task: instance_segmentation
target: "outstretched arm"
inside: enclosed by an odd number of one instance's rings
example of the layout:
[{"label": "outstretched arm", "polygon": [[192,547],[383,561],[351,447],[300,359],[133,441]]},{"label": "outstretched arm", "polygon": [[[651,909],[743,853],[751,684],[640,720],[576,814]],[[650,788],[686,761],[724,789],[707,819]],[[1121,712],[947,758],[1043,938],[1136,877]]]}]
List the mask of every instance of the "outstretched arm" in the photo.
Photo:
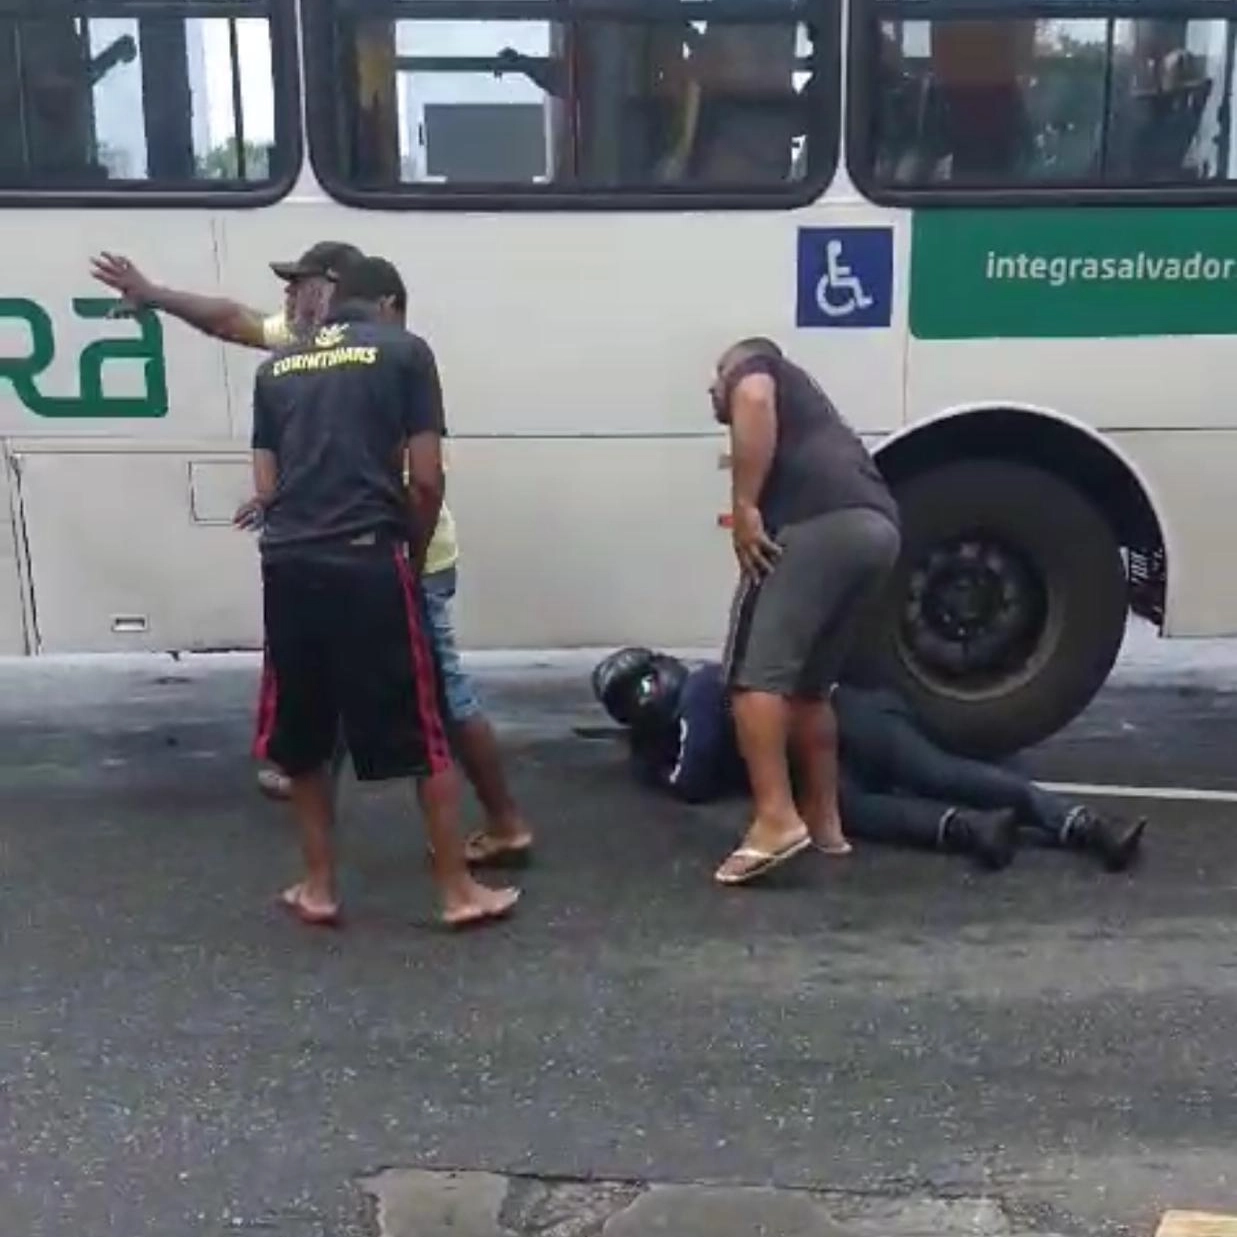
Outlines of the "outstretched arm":
[{"label": "outstretched arm", "polygon": [[128,258],[104,252],[92,261],[92,274],[94,278],[122,296],[133,309],[152,308],[169,314],[210,337],[226,342],[259,349],[268,349],[272,342],[268,337],[267,315],[228,298],[210,297],[153,284]]}]

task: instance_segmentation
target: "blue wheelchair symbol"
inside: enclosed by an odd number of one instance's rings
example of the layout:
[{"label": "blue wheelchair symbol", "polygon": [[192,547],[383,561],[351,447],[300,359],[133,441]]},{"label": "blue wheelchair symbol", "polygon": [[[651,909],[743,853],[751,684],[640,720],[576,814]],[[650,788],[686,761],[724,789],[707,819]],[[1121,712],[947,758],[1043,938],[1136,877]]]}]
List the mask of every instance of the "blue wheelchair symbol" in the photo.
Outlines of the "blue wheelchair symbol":
[{"label": "blue wheelchair symbol", "polygon": [[860,227],[856,228],[801,228],[798,235],[798,278],[796,322],[799,327],[889,327],[891,319],[893,247],[891,227]]}]

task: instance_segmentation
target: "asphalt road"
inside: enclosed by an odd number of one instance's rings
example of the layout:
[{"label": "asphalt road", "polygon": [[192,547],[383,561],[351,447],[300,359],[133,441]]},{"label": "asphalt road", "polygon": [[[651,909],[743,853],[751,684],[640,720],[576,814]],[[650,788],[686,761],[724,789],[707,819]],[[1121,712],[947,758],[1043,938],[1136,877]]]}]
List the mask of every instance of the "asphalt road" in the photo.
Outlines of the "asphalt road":
[{"label": "asphalt road", "polygon": [[[1006,874],[980,876],[964,860],[865,848],[848,861],[804,861],[762,889],[717,891],[708,878],[740,824],[741,808],[683,809],[629,785],[616,744],[575,732],[599,721],[577,667],[485,673],[486,692],[504,729],[517,788],[542,837],[519,918],[487,933],[450,938],[434,929],[416,822],[399,790],[346,792],[347,931],[334,935],[298,929],[270,905],[295,863],[286,815],[254,795],[247,752],[255,669],[247,659],[0,666],[0,976],[0,1237],[184,1237],[253,1231],[280,1237],[355,1237],[376,1232],[374,1204],[357,1182],[386,1168],[483,1170],[525,1178],[771,1184],[911,1203],[960,1196],[998,1200],[1008,1232],[1149,1234],[1165,1206],[1237,1210],[1237,1085],[1231,1029],[1237,1024],[1237,804],[1122,803],[1153,818],[1144,866],[1116,878],[1073,856],[1027,850]],[[1037,775],[1055,780],[1237,788],[1237,702],[1223,674],[1172,674],[1120,676],[1083,720],[1026,760]]]}]

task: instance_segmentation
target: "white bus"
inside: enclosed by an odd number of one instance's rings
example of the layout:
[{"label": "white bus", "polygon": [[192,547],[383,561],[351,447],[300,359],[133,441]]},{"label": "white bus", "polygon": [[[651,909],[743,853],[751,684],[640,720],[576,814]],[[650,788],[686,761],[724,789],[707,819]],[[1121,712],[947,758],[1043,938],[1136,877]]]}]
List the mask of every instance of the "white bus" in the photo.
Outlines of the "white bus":
[{"label": "white bus", "polygon": [[1237,222],[1232,101],[1236,4],[1210,0],[311,0],[0,0],[0,242],[4,253],[0,332],[0,653],[258,648],[261,638],[256,546],[229,521],[248,488],[249,392],[257,355],[204,340],[173,320],[116,318],[87,264],[101,248],[127,254],[159,282],[277,308],[281,291],[266,265],[322,239],[347,240],[397,261],[411,285],[414,319],[441,359],[453,439],[449,490],[464,546],[461,631],[469,647],[708,646],[720,639],[732,577],[724,444],[704,394],[716,354],[739,335],[770,334],[816,375],[878,454],[904,508],[905,551],[884,617],[868,634],[868,649],[943,733],[976,752],[1003,752],[1052,732],[1085,705],[1108,675],[1131,610],[1173,637],[1237,633],[1227,515],[1237,484]]}]

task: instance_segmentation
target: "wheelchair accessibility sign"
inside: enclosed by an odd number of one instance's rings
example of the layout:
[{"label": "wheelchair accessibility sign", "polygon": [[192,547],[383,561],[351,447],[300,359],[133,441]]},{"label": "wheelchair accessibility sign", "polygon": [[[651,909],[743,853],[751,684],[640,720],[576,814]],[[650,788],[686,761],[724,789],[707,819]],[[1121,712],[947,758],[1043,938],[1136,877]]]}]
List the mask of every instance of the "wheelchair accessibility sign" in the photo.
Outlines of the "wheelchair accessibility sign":
[{"label": "wheelchair accessibility sign", "polygon": [[887,227],[854,227],[850,228],[800,228],[798,235],[798,257],[796,322],[799,327],[871,328],[891,325],[893,230]]}]

